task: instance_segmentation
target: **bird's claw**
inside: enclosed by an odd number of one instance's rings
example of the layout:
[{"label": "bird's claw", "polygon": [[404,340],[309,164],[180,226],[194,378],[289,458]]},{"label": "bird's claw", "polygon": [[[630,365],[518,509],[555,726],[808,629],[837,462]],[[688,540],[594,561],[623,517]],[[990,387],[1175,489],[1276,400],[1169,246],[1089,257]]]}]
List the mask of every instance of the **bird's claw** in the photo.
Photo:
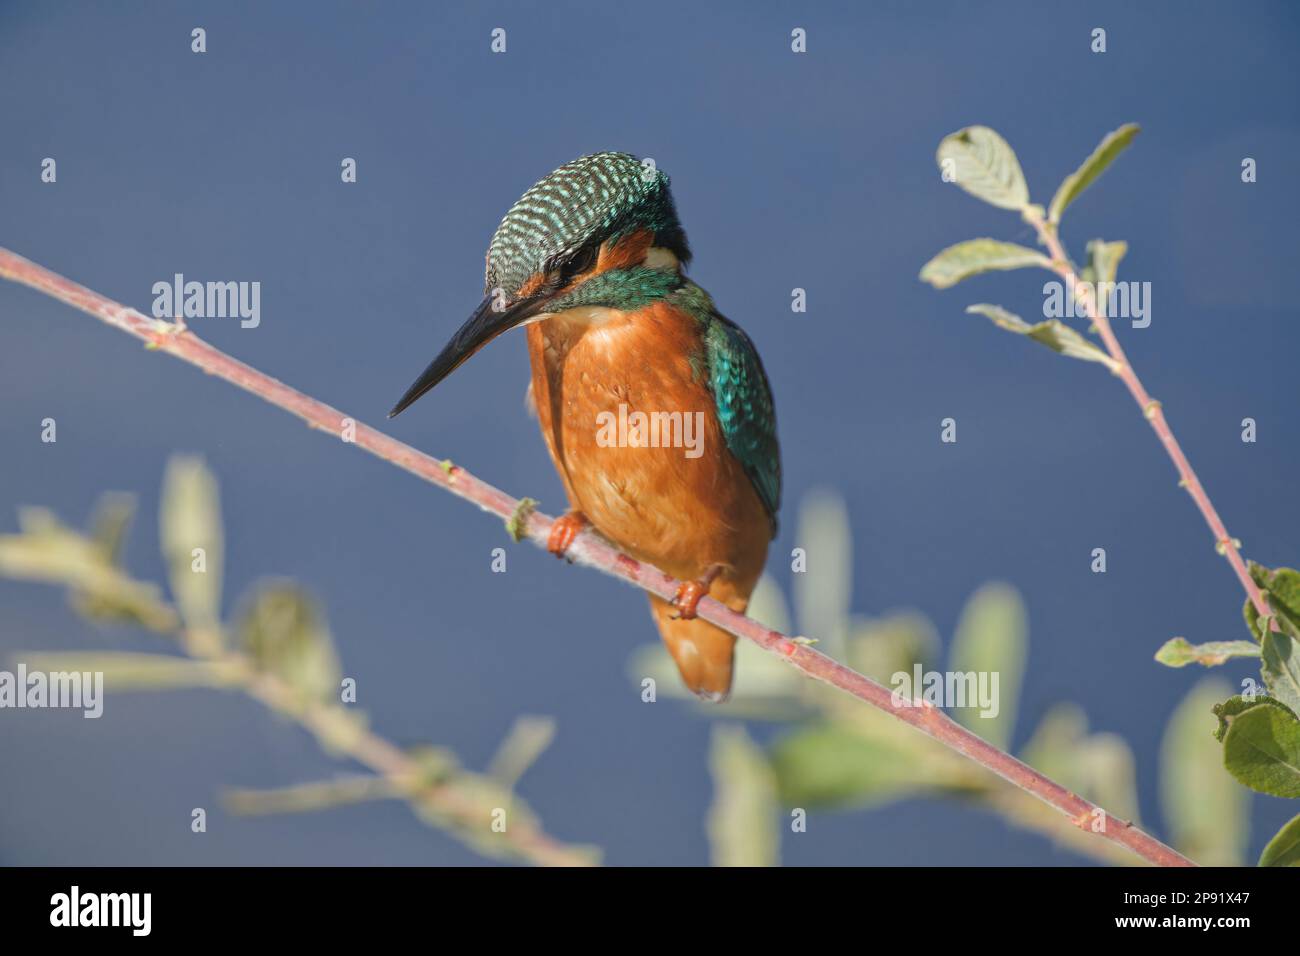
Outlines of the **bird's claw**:
[{"label": "bird's claw", "polygon": [[566,514],[554,520],[547,540],[547,551],[558,558],[564,557],[578,535],[587,525],[587,519],[579,512],[574,511]]},{"label": "bird's claw", "polygon": [[696,618],[699,601],[708,593],[708,585],[699,581],[687,581],[680,584],[672,602],[677,611],[671,618],[689,620]]},{"label": "bird's claw", "polygon": [[696,618],[698,605],[702,598],[708,595],[712,582],[722,570],[721,566],[712,566],[701,579],[682,582],[679,586],[672,603],[676,609],[676,613],[672,615],[673,619],[691,620]]}]

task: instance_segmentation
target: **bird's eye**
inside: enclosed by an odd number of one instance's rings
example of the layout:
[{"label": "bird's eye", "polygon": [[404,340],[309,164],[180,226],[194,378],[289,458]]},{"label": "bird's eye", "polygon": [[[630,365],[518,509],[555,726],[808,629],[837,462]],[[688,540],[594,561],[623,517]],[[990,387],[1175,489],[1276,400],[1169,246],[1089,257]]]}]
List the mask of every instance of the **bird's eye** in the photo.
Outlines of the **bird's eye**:
[{"label": "bird's eye", "polygon": [[595,262],[599,251],[599,246],[593,243],[583,247],[566,260],[562,265],[560,273],[560,283],[562,287],[568,285],[573,279],[589,270]]}]

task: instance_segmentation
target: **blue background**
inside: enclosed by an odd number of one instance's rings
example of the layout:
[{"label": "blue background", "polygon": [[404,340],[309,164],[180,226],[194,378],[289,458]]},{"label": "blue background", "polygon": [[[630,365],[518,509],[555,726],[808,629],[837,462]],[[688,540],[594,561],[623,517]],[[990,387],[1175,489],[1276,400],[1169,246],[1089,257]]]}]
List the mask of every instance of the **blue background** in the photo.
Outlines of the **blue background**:
[{"label": "blue background", "polygon": [[[1144,124],[1134,148],[1066,215],[1065,237],[1076,256],[1094,235],[1131,242],[1120,277],[1152,282],[1153,325],[1119,334],[1248,556],[1296,566],[1300,437],[1294,358],[1300,338],[1293,290],[1299,137],[1296,6],[1287,3],[1001,4],[483,4],[3,4],[0,8],[0,244],[147,312],[153,283],[173,276],[262,282],[262,326],[197,319],[197,332],[238,357],[374,424],[480,298],[486,240],[521,190],[562,162],[604,148],[651,156],[668,173],[697,258],[691,273],[752,336],[764,357],[778,403],[788,510],[770,567],[787,589],[795,503],[817,485],[845,495],[854,525],[856,612],[919,606],[948,634],[967,595],[991,577],[1014,582],[1028,602],[1033,638],[1017,745],[1052,703],[1070,698],[1136,749],[1143,819],[1160,834],[1156,753],[1167,715],[1200,674],[1157,666],[1151,653],[1174,634],[1197,641],[1242,638],[1240,590],[1130,396],[1094,365],[1063,360],[961,312],[970,301],[999,302],[1031,319],[1041,304],[1041,272],[983,277],[942,294],[917,281],[918,268],[943,245],[980,234],[1033,243],[1020,220],[941,184],[932,156],[941,136],[971,122],[994,126],[1014,144],[1037,202],[1120,122]],[[221,479],[227,530],[227,605],[262,575],[292,574],[324,599],[344,664],[377,728],[400,743],[439,742],[481,767],[518,712],[555,715],[559,737],[521,787],[557,837],[603,845],[612,864],[704,863],[709,722],[678,701],[645,706],[625,674],[629,652],[655,638],[641,595],[525,547],[511,550],[509,574],[489,573],[489,551],[505,542],[499,522],[32,291],[0,283],[0,526],[12,531],[14,505],[45,504],[79,523],[105,488],[138,492],[142,510],[126,558],[138,576],[162,581],[155,515],[162,465],[173,450],[201,451]],[[0,863],[471,863],[480,859],[393,803],[281,818],[233,819],[216,808],[222,786],[282,786],[338,771],[307,736],[237,696],[192,692],[114,697],[98,723],[67,712],[6,711],[0,741]],[[390,427],[393,434],[556,511],[564,497],[522,400],[528,369],[521,335],[497,342]],[[975,809],[918,800],[867,813],[816,814],[806,836],[784,840],[787,863],[1079,863],[1083,859]],[[0,580],[0,649],[159,648],[126,629],[96,633],[50,588]],[[1257,798],[1252,855],[1295,808]],[[211,808],[207,837],[189,833],[193,806]],[[940,444],[939,420],[958,419],[959,443]],[[340,184],[342,157],[358,158],[359,183]],[[1109,574],[1089,573],[1092,548],[1108,549]],[[790,53],[792,27],[808,29],[808,54]],[[38,181],[45,156],[58,159],[57,185]],[[207,28],[208,53],[190,53],[192,27]],[[807,288],[808,313],[791,314],[791,288]],[[508,30],[508,53],[489,52],[490,30]],[[1104,56],[1088,50],[1093,26],[1109,32]],[[1239,181],[1244,156],[1258,159],[1259,182]],[[58,444],[39,442],[44,417],[58,420]],[[1259,422],[1259,442],[1241,443],[1240,421]]]}]

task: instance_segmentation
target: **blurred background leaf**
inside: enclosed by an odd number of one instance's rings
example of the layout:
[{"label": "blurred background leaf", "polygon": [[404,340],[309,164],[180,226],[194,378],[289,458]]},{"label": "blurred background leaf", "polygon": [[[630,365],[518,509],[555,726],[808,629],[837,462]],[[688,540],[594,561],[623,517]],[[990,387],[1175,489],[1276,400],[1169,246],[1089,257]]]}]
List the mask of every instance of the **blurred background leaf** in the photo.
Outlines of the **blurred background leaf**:
[{"label": "blurred background leaf", "polygon": [[750,739],[743,726],[720,724],[713,728],[710,752],[710,769],[714,783],[714,798],[708,814],[707,828],[713,866],[774,866],[779,864],[779,807],[772,771],[762,750]]},{"label": "blurred background leaf", "polygon": [[63,585],[69,588],[71,602],[78,612],[91,620],[132,623],[157,632],[173,632],[177,623],[176,616],[154,584],[136,581],[115,564],[115,554],[121,543],[115,537],[125,531],[124,499],[116,498],[112,516],[99,509],[102,537],[98,540],[62,524],[52,512],[44,508],[26,507],[19,509],[20,534],[0,536],[0,575]]},{"label": "blurred background leaf", "polygon": [[1022,759],[1036,769],[1121,819],[1135,822],[1138,818],[1135,762],[1131,749],[1122,737],[1109,733],[1089,733],[1088,720],[1082,708],[1072,703],[1060,703],[1053,706],[1042,719],[1021,754]]},{"label": "blurred background leaf", "polygon": [[372,800],[399,798],[404,796],[401,790],[386,778],[366,775],[348,775],[325,781],[302,783],[283,788],[259,790],[247,789],[229,789],[223,793],[223,804],[232,813],[242,815],[262,815],[323,810]]},{"label": "blurred background leaf", "polygon": [[1054,705],[1047,711],[1025,746],[1021,755],[1023,760],[1047,776],[1064,783],[1067,776],[1073,772],[1075,753],[1087,736],[1088,724],[1086,714],[1080,706],[1071,702],[1063,702]]},{"label": "blurred background leaf", "polygon": [[555,735],[555,722],[551,717],[522,715],[516,718],[489,765],[488,774],[499,781],[504,787],[513,790],[522,776],[551,744]]},{"label": "blurred background leaf", "polygon": [[101,495],[97,501],[90,520],[90,533],[95,542],[100,546],[109,562],[121,567],[121,553],[132,523],[136,508],[136,496],[117,492],[108,492]]},{"label": "blurred background leaf", "polygon": [[[928,753],[930,746],[919,733],[870,735],[854,728],[819,722],[780,738],[773,747],[771,757],[781,800],[785,806],[828,808],[863,807],[897,799],[926,786],[941,787],[962,779],[960,774],[950,777],[947,771],[952,765],[941,752]],[[898,724],[893,718],[882,715],[880,720]]]},{"label": "blurred background leaf", "polygon": [[1080,775],[1083,781],[1078,792],[1110,813],[1126,821],[1134,822],[1138,821],[1138,805],[1135,761],[1131,748],[1121,736],[1111,733],[1096,733],[1084,740],[1076,751]]},{"label": "blurred background leaf", "polygon": [[798,633],[819,640],[818,650],[838,659],[843,659],[852,597],[852,543],[849,518],[843,499],[836,493],[820,488],[807,494],[800,503],[795,542],[806,551],[807,570],[792,575],[794,599],[798,617]]},{"label": "blurred background leaf", "polygon": [[1202,865],[1234,866],[1243,863],[1249,828],[1249,794],[1224,772],[1222,748],[1213,735],[1213,714],[1215,705],[1231,693],[1231,687],[1219,679],[1207,678],[1196,684],[1176,708],[1167,725],[1161,746],[1160,777],[1161,804],[1173,846]]},{"label": "blurred background leaf", "polygon": [[169,655],[123,652],[70,651],[66,652],[20,652],[18,656],[30,670],[50,672],[103,672],[106,691],[114,692],[192,688],[225,688],[239,682],[239,666],[219,661],[198,661]]},{"label": "blurred background leaf", "polygon": [[187,626],[187,636],[201,653],[215,653],[221,646],[220,622],[223,557],[223,533],[217,482],[200,457],[175,455],[169,459],[164,474],[160,508],[160,533],[162,553],[167,566],[169,583],[179,611]]},{"label": "blurred background leaf", "polygon": [[956,673],[998,674],[998,706],[996,716],[985,717],[979,705],[951,709],[952,717],[1000,749],[1009,749],[1015,725],[1016,712],[1027,652],[1027,630],[1025,609],[1018,593],[1008,585],[992,582],[979,588],[967,602],[959,620],[949,657],[949,670]]},{"label": "blurred background leaf", "polygon": [[1086,248],[1086,263],[1082,271],[1081,279],[1092,284],[1115,282],[1119,265],[1127,252],[1127,243],[1123,241],[1108,242],[1102,239],[1095,239],[1088,242]]},{"label": "blurred background leaf", "polygon": [[259,583],[242,603],[235,628],[241,645],[258,667],[281,678],[307,698],[314,701],[337,700],[341,677],[339,664],[323,617],[315,602],[305,590],[292,581],[276,579]]},{"label": "blurred background leaf", "polygon": [[915,664],[919,664],[927,670],[937,658],[941,644],[938,633],[928,618],[919,612],[910,610],[891,611],[881,618],[854,618],[848,656],[849,665],[888,687],[896,673],[911,673]]}]

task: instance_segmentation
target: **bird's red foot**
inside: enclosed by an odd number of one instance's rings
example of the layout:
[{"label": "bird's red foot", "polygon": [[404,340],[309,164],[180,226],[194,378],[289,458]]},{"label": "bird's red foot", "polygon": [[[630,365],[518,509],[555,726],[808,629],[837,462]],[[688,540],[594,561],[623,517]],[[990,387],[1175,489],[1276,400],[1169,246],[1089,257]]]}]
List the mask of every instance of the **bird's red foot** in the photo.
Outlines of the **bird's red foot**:
[{"label": "bird's red foot", "polygon": [[554,520],[548,537],[547,550],[556,557],[563,557],[577,536],[589,522],[581,512],[572,511]]},{"label": "bird's red foot", "polygon": [[714,566],[699,580],[681,582],[672,603],[676,610],[675,619],[691,620],[696,618],[698,605],[701,599],[707,595],[713,581],[721,570],[719,566]]}]

